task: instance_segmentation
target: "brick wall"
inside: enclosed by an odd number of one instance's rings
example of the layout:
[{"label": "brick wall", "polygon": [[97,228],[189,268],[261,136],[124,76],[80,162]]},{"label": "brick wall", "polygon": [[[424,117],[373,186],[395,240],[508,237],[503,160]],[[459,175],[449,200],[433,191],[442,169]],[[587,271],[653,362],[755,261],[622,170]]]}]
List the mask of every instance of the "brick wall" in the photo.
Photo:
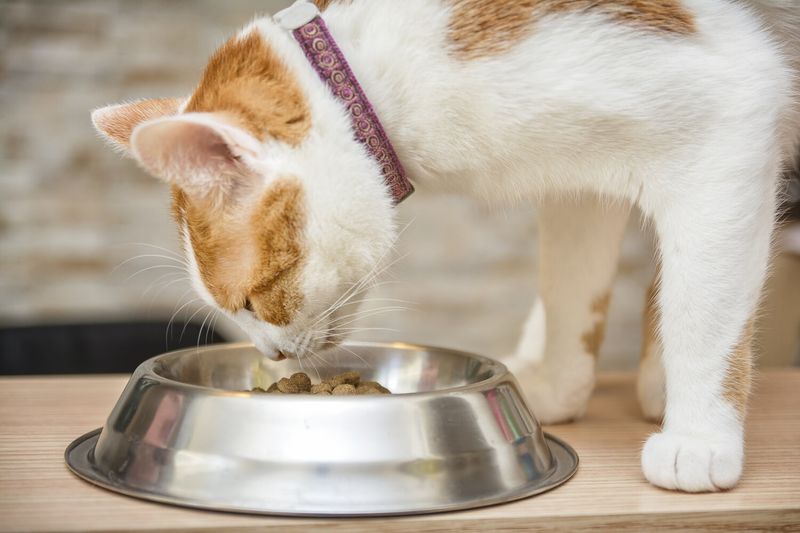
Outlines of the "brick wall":
[{"label": "brick wall", "polygon": [[[179,269],[160,267],[175,261],[150,257],[119,264],[138,254],[169,254],[141,243],[177,250],[176,233],[169,217],[167,188],[106,148],[93,132],[88,112],[99,105],[148,96],[182,95],[190,92],[207,57],[219,43],[260,10],[270,12],[287,2],[244,0],[222,2],[211,0],[136,1],[107,0],[47,1],[0,1],[0,320],[3,324],[170,316],[178,303],[191,300]],[[522,208],[491,212],[461,198],[429,198],[419,194],[401,207],[401,219],[414,221],[403,236],[398,253],[404,257],[391,272],[393,283],[379,288],[378,294],[414,301],[415,311],[371,319],[363,325],[397,328],[400,332],[374,332],[364,337],[405,339],[463,348],[498,356],[511,350],[535,294],[536,228],[533,209]],[[650,246],[633,221],[625,246],[602,363],[608,367],[633,366],[640,343],[639,318],[650,273]],[[189,303],[183,315],[203,319],[205,311]],[[155,267],[136,275],[138,269]]]}]

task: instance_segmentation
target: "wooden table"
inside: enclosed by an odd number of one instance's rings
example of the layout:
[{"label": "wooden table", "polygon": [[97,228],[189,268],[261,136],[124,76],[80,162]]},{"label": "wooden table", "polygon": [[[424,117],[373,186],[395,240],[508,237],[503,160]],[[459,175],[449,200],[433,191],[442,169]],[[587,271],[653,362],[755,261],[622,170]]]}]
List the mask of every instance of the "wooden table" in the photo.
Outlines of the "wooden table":
[{"label": "wooden table", "polygon": [[644,440],[656,427],[640,420],[631,374],[608,374],[601,377],[586,418],[575,424],[551,427],[547,430],[573,444],[582,459],[578,474],[565,485],[546,494],[513,503],[469,511],[388,519],[298,519],[252,516],[190,510],[137,500],[99,489],[74,477],[65,466],[62,453],[73,438],[102,425],[127,380],[126,376],[17,378],[0,378],[0,531],[169,531],[206,530],[215,532],[328,530],[369,532],[498,531],[565,529],[571,531],[604,527],[613,531],[699,528],[753,530],[773,528],[800,531],[800,369],[762,372],[749,418],[747,463],[744,477],[737,489],[724,493],[691,495],[664,491],[648,485],[639,470],[639,450]]}]

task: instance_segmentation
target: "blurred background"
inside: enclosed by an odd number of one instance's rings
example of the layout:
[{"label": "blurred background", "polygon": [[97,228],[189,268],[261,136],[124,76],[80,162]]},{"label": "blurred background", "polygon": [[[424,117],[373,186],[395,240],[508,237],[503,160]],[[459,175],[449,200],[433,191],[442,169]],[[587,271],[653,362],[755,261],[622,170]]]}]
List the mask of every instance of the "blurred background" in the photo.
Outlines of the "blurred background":
[{"label": "blurred background", "polygon": [[[0,1],[0,342],[1,373],[131,370],[139,360],[168,349],[215,340],[243,338],[236,327],[219,318],[210,333],[208,309],[195,302],[178,259],[177,232],[170,218],[168,187],[144,174],[134,163],[112,152],[95,134],[88,115],[94,107],[129,99],[190,94],[211,51],[257,13],[272,13],[291,2],[272,0],[142,0]],[[512,351],[536,294],[537,232],[533,208],[489,209],[461,197],[431,197],[418,193],[400,207],[400,222],[408,225],[398,248],[397,262],[372,294],[408,300],[410,310],[377,315],[360,323],[365,327],[388,327],[397,331],[365,331],[357,336],[369,339],[400,339],[465,349],[499,357]],[[653,268],[653,240],[634,215],[625,242],[599,366],[606,369],[635,368],[641,343],[641,315]],[[759,327],[762,364],[791,364],[797,361],[800,326],[800,238],[795,227],[778,238],[780,247]],[[171,316],[177,325],[166,329]]]}]

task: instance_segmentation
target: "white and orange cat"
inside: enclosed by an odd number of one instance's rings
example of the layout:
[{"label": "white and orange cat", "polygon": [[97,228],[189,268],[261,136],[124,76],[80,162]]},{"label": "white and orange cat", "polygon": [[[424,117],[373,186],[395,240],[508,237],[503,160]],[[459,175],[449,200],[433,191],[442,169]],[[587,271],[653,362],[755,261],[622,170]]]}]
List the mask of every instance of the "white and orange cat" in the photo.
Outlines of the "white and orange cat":
[{"label": "white and orange cat", "polygon": [[[659,487],[695,492],[732,488],[742,475],[745,413],[750,383],[752,322],[769,261],[779,177],[800,139],[800,113],[797,102],[800,55],[800,2],[793,0],[343,0],[317,2],[323,17],[371,102],[412,181],[418,188],[464,192],[492,202],[525,201],[540,204],[541,231],[540,299],[535,303],[512,366],[533,374],[527,394],[538,417],[547,424],[581,417],[593,387],[596,358],[623,232],[631,205],[637,205],[657,230],[660,271],[647,314],[648,332],[639,385],[640,402],[647,417],[663,419],[663,429],[646,440],[641,461],[645,477]],[[326,314],[350,287],[374,269],[397,239],[393,205],[377,164],[354,138],[349,115],[312,68],[291,34],[269,17],[258,18],[214,53],[194,93],[188,97],[134,102],[100,109],[92,115],[97,129],[151,173],[173,185],[174,207],[197,291],[236,321],[267,357],[301,357],[338,337],[337,318],[352,311],[348,304]]]}]

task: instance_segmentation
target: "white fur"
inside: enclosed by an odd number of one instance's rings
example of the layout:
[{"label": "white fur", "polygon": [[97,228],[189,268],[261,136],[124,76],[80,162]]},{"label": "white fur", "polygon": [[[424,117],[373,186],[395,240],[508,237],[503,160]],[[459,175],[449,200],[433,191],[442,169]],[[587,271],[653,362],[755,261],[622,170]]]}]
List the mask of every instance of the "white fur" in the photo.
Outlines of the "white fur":
[{"label": "white fur", "polygon": [[[581,346],[580,337],[593,320],[588,307],[598,292],[607,289],[613,275],[624,216],[603,217],[595,208],[568,209],[548,199],[562,195],[582,203],[589,194],[637,204],[656,227],[661,243],[663,274],[660,301],[668,400],[663,431],[650,439],[642,454],[643,472],[652,483],[668,488],[696,491],[728,488],[737,482],[742,469],[743,429],[740,417],[721,395],[729,355],[753,312],[766,271],[775,204],[776,181],[782,165],[797,147],[799,128],[792,67],[797,61],[800,4],[788,1],[753,4],[703,0],[685,1],[699,28],[697,37],[667,37],[610,23],[599,14],[563,14],[538,21],[532,36],[508,53],[475,61],[459,61],[447,52],[447,5],[424,0],[356,2],[350,7],[333,5],[326,17],[418,187],[471,193],[488,201],[546,199],[543,209],[542,297],[545,315],[533,311],[528,333],[546,329],[544,342],[527,333],[518,351],[523,358],[535,358],[543,343],[546,349],[540,366],[520,371],[536,373],[528,393],[538,416],[547,421],[569,420],[583,413],[593,382],[594,361]],[[758,8],[782,17],[775,34],[767,30]]]},{"label": "white fur", "polygon": [[[538,416],[549,423],[581,416],[593,386],[595,362],[580,339],[601,317],[591,312],[592,301],[610,288],[629,205],[636,204],[654,224],[660,240],[662,283],[659,300],[667,399],[663,430],[649,439],[641,455],[644,474],[656,486],[691,491],[716,490],[734,485],[742,472],[743,424],[722,393],[728,357],[754,310],[767,268],[778,175],[797,146],[800,127],[794,66],[800,61],[800,4],[796,1],[733,2],[724,0],[684,0],[698,27],[696,36],[665,35],[613,22],[598,12],[563,13],[539,19],[530,35],[508,52],[474,60],[457,59],[448,42],[449,4],[443,0],[356,0],[330,6],[324,17],[375,109],[417,188],[467,193],[492,202],[512,201],[542,202],[541,305],[534,312],[518,350],[520,372],[534,372],[529,397]],[[308,255],[301,282],[307,304],[293,323],[284,329],[261,323],[242,310],[233,317],[269,356],[280,350],[300,356],[321,344],[315,336],[337,325],[329,317],[315,324],[350,285],[369,273],[390,248],[395,236],[391,204],[374,162],[352,138],[348,117],[316,76],[290,35],[268,19],[257,19],[242,32],[260,31],[300,80],[312,108],[313,130],[300,147],[265,142],[263,159],[252,163],[266,183],[284,174],[296,175],[306,185],[308,217],[305,239]]]}]

